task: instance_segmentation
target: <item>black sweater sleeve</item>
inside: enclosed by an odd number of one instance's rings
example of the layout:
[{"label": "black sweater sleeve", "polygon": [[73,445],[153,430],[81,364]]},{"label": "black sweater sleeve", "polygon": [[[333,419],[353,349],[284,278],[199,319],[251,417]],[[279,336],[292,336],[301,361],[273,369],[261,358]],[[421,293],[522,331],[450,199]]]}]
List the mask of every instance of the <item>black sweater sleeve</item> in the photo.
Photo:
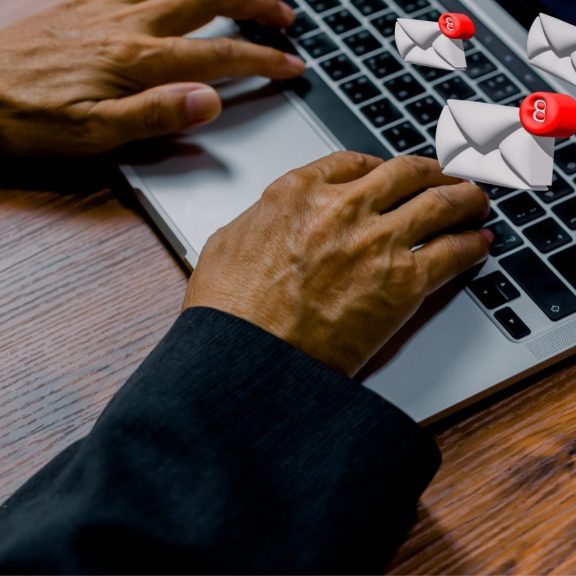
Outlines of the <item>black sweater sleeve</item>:
[{"label": "black sweater sleeve", "polygon": [[184,313],[161,343],[113,399],[86,438],[70,446],[29,481],[0,508],[0,572],[6,573],[374,573],[382,571],[414,520],[417,501],[439,465],[440,455],[434,443],[419,426],[385,400],[266,332],[242,320],[211,309],[193,309]]}]

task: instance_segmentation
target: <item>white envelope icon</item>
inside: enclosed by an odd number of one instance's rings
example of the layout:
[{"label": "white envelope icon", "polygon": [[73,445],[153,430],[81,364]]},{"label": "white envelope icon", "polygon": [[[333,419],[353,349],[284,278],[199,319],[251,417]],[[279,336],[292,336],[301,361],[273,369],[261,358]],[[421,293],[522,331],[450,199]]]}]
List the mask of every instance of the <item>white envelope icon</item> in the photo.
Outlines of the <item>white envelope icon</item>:
[{"label": "white envelope icon", "polygon": [[463,41],[450,39],[442,33],[437,22],[433,22],[410,19],[398,18],[395,29],[395,37],[398,50],[405,62],[437,68],[452,70],[461,70],[467,67]]},{"label": "white envelope icon", "polygon": [[572,84],[576,84],[576,27],[563,21],[545,14],[540,14],[533,24],[529,32],[527,52],[531,64]]},{"label": "white envelope icon", "polygon": [[521,124],[518,108],[470,101],[450,100],[441,113],[436,133],[436,142],[438,159],[445,175],[518,189],[547,190],[552,183],[554,158],[555,139],[535,136],[527,132]]}]

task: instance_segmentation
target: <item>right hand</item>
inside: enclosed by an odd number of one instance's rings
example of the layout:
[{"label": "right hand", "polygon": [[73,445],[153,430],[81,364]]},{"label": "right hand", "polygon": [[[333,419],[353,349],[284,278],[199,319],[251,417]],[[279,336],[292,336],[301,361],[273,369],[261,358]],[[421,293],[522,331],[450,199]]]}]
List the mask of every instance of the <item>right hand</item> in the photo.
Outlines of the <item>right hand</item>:
[{"label": "right hand", "polygon": [[404,157],[385,162],[378,158],[342,151],[286,175],[268,188],[260,201],[230,224],[212,236],[204,249],[190,282],[184,308],[204,306],[222,310],[255,324],[349,376],[354,375],[418,309],[425,297],[467,269],[484,260],[489,253],[491,233],[484,231],[449,232],[485,218],[489,210],[489,199],[476,185],[444,176],[436,161],[417,157]]}]

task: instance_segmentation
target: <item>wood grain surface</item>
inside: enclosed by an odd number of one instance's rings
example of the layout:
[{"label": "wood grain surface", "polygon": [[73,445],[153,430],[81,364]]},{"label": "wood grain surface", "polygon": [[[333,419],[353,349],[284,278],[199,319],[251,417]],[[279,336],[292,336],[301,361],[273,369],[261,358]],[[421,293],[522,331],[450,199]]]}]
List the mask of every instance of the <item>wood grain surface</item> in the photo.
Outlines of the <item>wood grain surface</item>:
[{"label": "wood grain surface", "polygon": [[[132,202],[108,188],[107,169],[98,162],[1,166],[0,189],[0,502],[9,496],[16,488],[66,446],[87,432],[106,403],[163,335],[179,313],[187,276]],[[576,367],[570,361],[439,425],[433,431],[444,454],[444,466],[422,500],[419,522],[388,571],[399,574],[576,574]],[[1,0],[0,24],[6,24],[32,11],[56,3],[52,0]]]}]

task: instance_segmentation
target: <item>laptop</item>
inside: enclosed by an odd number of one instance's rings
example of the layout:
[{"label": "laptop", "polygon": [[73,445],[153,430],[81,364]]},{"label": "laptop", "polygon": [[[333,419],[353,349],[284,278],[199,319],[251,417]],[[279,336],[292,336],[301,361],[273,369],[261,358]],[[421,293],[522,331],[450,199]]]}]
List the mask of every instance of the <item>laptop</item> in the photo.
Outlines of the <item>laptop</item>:
[{"label": "laptop", "polygon": [[[339,149],[351,149],[389,158],[407,153],[435,157],[434,136],[439,113],[448,98],[475,100],[517,106],[527,94],[541,90],[576,94],[574,89],[528,66],[526,54],[527,28],[540,11],[568,20],[576,15],[566,2],[547,1],[547,5],[513,0],[289,0],[299,17],[287,37],[252,24],[220,20],[201,34],[242,35],[252,41],[280,46],[297,51],[309,63],[305,77],[282,87],[259,78],[223,83],[219,87],[225,102],[225,113],[213,124],[151,145],[121,169],[147,211],[183,261],[192,269],[207,238],[254,203],[269,184],[288,171]],[[433,297],[361,375],[362,383],[426,425],[573,354],[576,342],[576,141],[569,139],[557,144],[554,184],[549,191],[525,191],[485,186],[494,204],[488,225],[496,235],[491,258],[476,272]],[[436,21],[443,12],[465,12],[474,18],[478,34],[465,44],[469,68],[461,73],[403,64],[393,41],[397,17]]]}]

